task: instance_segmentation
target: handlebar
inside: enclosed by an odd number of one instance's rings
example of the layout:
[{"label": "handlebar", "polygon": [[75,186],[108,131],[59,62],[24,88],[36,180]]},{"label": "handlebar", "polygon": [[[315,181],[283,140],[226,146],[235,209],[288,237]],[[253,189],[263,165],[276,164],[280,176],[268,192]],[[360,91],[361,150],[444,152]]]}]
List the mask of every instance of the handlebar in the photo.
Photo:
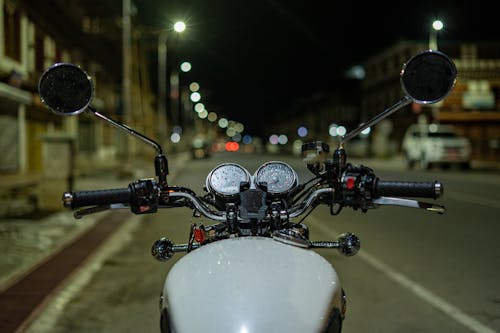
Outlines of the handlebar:
[{"label": "handlebar", "polygon": [[[443,193],[443,185],[439,182],[394,181],[382,180],[377,177],[369,167],[351,165],[346,168],[338,182],[318,183],[316,189],[309,191],[307,196],[299,203],[288,207],[286,214],[289,218],[295,218],[314,209],[320,203],[332,205],[337,204],[365,211],[381,204],[395,204],[423,208],[414,202],[394,199],[406,197],[439,198]],[[121,204],[122,207],[130,207],[131,211],[136,214],[155,213],[159,207],[167,208],[187,206],[194,209],[211,220],[223,222],[227,220],[227,212],[218,208],[212,211],[192,190],[181,187],[162,187],[153,179],[142,179],[132,183],[126,188],[88,191],[70,192],[64,193],[63,200],[64,206],[74,209],[89,206],[96,206],[83,211],[90,213],[95,212],[96,207],[102,209],[105,205],[109,208],[116,208],[116,204]],[[236,218],[241,219],[237,214]]]},{"label": "handlebar", "polygon": [[[379,205],[384,204],[396,205],[419,208],[428,208],[414,200],[402,199],[406,197],[432,198],[437,199],[443,194],[444,190],[442,183],[435,181],[430,182],[410,181],[392,181],[379,179],[370,168],[363,166],[359,166],[347,165],[340,179],[339,194],[338,193],[339,200],[343,205],[364,211],[368,209],[375,208]],[[439,206],[438,212],[444,211],[444,207]],[[439,205],[430,205],[433,207]]]},{"label": "handlebar", "polygon": [[121,188],[117,189],[95,190],[89,191],[67,192],[63,193],[63,202],[64,206],[73,209],[87,206],[96,205],[98,206],[119,203],[130,203],[132,196],[132,192],[130,188]]},{"label": "handlebar", "polygon": [[388,196],[403,197],[412,197],[431,198],[436,199],[442,196],[444,191],[443,184],[437,181],[431,182],[394,181],[386,181],[376,178],[373,185],[373,191],[374,197]]},{"label": "handlebar", "polygon": [[115,204],[122,204],[129,205],[132,211],[137,214],[153,213],[157,211],[159,202],[160,192],[158,184],[154,179],[144,179],[130,183],[127,188],[87,191],[65,192],[62,197],[64,206],[74,209],[89,206],[103,206]]},{"label": "handlebar", "polygon": [[[143,193],[142,199],[143,205],[138,205],[135,201],[139,197],[136,190],[138,182],[130,184],[128,188],[100,190],[87,191],[67,192],[63,193],[63,202],[65,207],[74,209],[89,206],[100,206],[116,204],[121,204],[130,205],[133,212],[137,214],[144,213],[148,213],[153,211],[146,211],[141,207],[151,207],[153,204],[151,201],[145,201],[149,204],[144,205],[144,197],[152,198],[153,194],[148,196]],[[173,200],[183,198],[188,200],[201,214],[210,219],[216,221],[226,221],[226,211],[219,214],[208,209],[194,194],[180,191],[173,191],[167,195]],[[334,193],[332,188],[323,188],[314,191],[299,205],[290,213],[290,217],[296,217],[301,215],[313,206],[314,201],[318,199],[321,195]],[[158,206],[158,198],[154,204],[155,210]],[[159,205],[163,208],[172,207],[167,205]]]}]

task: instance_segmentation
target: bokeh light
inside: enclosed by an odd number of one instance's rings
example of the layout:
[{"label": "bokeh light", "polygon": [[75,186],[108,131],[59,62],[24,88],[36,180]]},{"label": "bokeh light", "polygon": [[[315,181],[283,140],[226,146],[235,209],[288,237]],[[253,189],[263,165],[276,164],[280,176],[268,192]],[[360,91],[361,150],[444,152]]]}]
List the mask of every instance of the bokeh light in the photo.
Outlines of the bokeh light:
[{"label": "bokeh light", "polygon": [[240,142],[242,138],[241,134],[240,133],[236,133],[232,136],[232,140],[236,142]]},{"label": "bokeh light", "polygon": [[369,127],[367,128],[362,131],[361,131],[360,135],[363,137],[367,137],[370,133],[371,132],[371,128]]},{"label": "bokeh light", "polygon": [[306,127],[304,126],[302,126],[298,128],[297,133],[299,137],[306,137],[308,133],[308,131]]},{"label": "bokeh light", "polygon": [[190,82],[189,88],[191,92],[198,92],[200,88],[199,84],[196,82],[192,82],[191,84]]},{"label": "bokeh light", "polygon": [[200,101],[201,99],[201,94],[197,92],[192,92],[194,93],[191,93],[190,97],[191,101],[195,103]]},{"label": "bokeh light", "polygon": [[282,134],[280,135],[279,135],[278,139],[278,143],[282,145],[284,145],[288,143],[288,137],[286,135]]},{"label": "bokeh light", "polygon": [[246,134],[246,135],[243,136],[242,141],[245,144],[251,144],[253,140],[251,135]]},{"label": "bokeh light", "polygon": [[436,21],[433,21],[432,25],[433,29],[437,31],[442,30],[444,26],[443,22],[439,20],[434,20]]},{"label": "bokeh light", "polygon": [[208,111],[206,110],[204,110],[200,112],[199,111],[198,116],[199,118],[203,119],[207,118],[208,114]]},{"label": "bokeh light", "polygon": [[337,131],[338,125],[336,124],[331,124],[329,127],[329,135],[333,137],[337,136],[338,135]]},{"label": "bokeh light", "polygon": [[337,131],[337,135],[342,136],[344,136],[347,132],[347,131],[346,127],[342,126],[338,126]]},{"label": "bokeh light", "polygon": [[174,143],[179,143],[181,139],[181,137],[179,133],[172,133],[170,137],[171,142]]},{"label": "bokeh light", "polygon": [[222,128],[226,128],[228,125],[228,120],[225,118],[220,118],[218,122],[219,127]]},{"label": "bokeh light", "polygon": [[199,113],[205,110],[205,107],[203,103],[196,103],[194,106],[194,110],[198,113]]},{"label": "bokeh light", "polygon": [[225,144],[225,148],[227,151],[234,152],[239,150],[239,144],[237,142],[229,141]]},{"label": "bokeh light", "polygon": [[279,140],[279,139],[278,135],[274,134],[273,134],[271,135],[270,135],[269,139],[269,143],[273,145],[274,145],[278,144]]},{"label": "bokeh light", "polygon": [[186,62],[181,63],[180,67],[181,71],[185,72],[189,72],[191,70],[192,66],[190,62],[184,61]]},{"label": "bokeh light", "polygon": [[217,119],[217,114],[214,112],[209,112],[209,115],[208,113],[207,119],[211,122],[215,122]]}]

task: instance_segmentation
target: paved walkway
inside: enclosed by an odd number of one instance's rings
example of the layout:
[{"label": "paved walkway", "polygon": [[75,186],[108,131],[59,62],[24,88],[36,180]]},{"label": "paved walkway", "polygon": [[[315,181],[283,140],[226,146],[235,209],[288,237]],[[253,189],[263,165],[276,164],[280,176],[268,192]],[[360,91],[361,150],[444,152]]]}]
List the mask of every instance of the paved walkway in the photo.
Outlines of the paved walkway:
[{"label": "paved walkway", "polygon": [[[101,213],[86,216],[80,220],[74,219],[72,211],[62,208],[61,211],[54,212],[48,215],[28,218],[0,218],[0,225],[0,277],[0,292],[6,289],[34,269],[42,262],[47,260],[61,249],[75,240],[82,235],[94,225],[102,215]],[[136,179],[154,177],[154,169],[153,162],[144,161],[136,163],[135,173],[128,178],[119,178],[108,171],[104,173],[95,173],[75,179],[75,190],[84,190],[110,188],[123,188]],[[183,164],[189,159],[189,154],[183,153],[168,157],[171,174],[169,176],[170,180],[174,175],[172,174],[181,169]]]}]

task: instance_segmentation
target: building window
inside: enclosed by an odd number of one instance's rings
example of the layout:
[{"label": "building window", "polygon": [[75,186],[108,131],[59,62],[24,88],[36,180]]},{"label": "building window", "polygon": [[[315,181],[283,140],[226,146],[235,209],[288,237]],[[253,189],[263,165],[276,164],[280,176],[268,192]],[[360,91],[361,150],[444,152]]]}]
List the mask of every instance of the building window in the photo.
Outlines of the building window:
[{"label": "building window", "polygon": [[6,56],[19,62],[21,61],[21,46],[20,42],[21,32],[21,17],[19,9],[16,5],[16,2],[11,0],[6,0],[3,7],[4,23],[3,21],[5,38],[4,37],[5,46],[4,44],[5,56]]}]

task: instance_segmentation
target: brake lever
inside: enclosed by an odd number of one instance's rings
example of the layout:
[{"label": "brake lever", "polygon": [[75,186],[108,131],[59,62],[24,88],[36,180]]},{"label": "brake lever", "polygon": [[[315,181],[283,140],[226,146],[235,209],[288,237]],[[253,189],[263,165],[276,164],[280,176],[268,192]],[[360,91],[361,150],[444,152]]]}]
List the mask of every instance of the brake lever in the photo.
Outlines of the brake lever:
[{"label": "brake lever", "polygon": [[377,205],[391,205],[408,207],[415,208],[426,209],[424,210],[435,212],[439,214],[444,214],[446,210],[444,206],[425,202],[422,202],[415,200],[399,198],[389,197],[380,197],[371,201]]},{"label": "brake lever", "polygon": [[88,215],[112,209],[127,209],[131,208],[127,205],[119,203],[119,204],[102,205],[85,208],[79,210],[74,213],[74,218],[76,219],[80,219],[85,216]]}]

